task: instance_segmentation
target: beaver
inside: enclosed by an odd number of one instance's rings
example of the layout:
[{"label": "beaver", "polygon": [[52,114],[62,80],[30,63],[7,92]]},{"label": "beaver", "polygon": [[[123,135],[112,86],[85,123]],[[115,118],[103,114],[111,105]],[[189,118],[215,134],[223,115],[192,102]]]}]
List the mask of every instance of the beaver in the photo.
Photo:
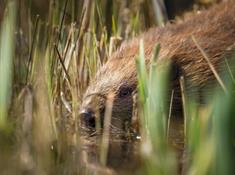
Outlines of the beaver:
[{"label": "beaver", "polygon": [[[170,73],[174,79],[171,81],[177,82],[181,76],[184,76],[187,91],[191,93],[200,93],[206,87],[214,82],[218,84],[214,74],[205,58],[205,56],[199,48],[200,47],[210,60],[210,64],[219,72],[224,69],[225,61],[234,52],[235,32],[235,5],[234,1],[227,1],[213,6],[209,9],[201,12],[182,21],[167,24],[163,27],[152,28],[140,35],[128,41],[124,41],[119,48],[111,56],[108,60],[98,71],[90,83],[83,97],[80,111],[80,115],[82,123],[91,128],[95,127],[97,115],[96,109],[101,120],[103,121],[106,101],[109,94],[114,94],[112,113],[112,124],[119,128],[123,126],[125,122],[131,119],[133,111],[133,96],[136,92],[137,86],[137,76],[135,60],[139,53],[140,41],[143,40],[146,63],[148,63],[153,54],[153,50],[158,42],[161,46],[158,61],[163,62],[169,59],[173,68]],[[180,92],[180,83],[174,83],[174,89]],[[195,38],[196,42],[191,38]]]}]

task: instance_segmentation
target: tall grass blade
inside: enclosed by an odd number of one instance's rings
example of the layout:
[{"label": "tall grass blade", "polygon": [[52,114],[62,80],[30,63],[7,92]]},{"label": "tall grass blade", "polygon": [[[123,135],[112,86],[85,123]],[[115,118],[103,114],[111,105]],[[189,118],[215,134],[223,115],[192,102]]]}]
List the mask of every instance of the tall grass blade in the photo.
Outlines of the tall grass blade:
[{"label": "tall grass blade", "polygon": [[13,64],[15,49],[15,31],[16,9],[16,2],[14,1],[9,1],[4,19],[1,30],[0,39],[0,81],[1,85],[0,92],[0,129],[4,129],[5,126],[6,128],[8,111],[11,99],[12,91],[13,69]]}]

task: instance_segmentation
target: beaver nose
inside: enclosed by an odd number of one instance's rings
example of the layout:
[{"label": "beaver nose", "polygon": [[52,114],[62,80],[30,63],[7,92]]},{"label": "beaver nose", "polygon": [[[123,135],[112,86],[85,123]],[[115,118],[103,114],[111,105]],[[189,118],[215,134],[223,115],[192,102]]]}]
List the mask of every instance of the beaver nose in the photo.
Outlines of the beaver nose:
[{"label": "beaver nose", "polygon": [[91,128],[95,128],[95,117],[94,112],[90,111],[92,110],[87,109],[86,110],[82,110],[80,113],[80,117],[81,121],[82,124],[86,126],[85,127]]}]

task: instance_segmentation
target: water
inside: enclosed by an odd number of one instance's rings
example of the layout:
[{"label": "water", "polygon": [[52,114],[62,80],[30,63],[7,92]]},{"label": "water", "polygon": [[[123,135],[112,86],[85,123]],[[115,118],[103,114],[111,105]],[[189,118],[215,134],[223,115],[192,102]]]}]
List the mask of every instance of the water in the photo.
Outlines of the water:
[{"label": "water", "polygon": [[[86,161],[93,165],[98,169],[102,169],[105,174],[105,169],[110,173],[109,169],[112,169],[111,174],[115,172],[118,174],[141,174],[141,169],[142,171],[144,165],[141,160],[141,156],[140,147],[141,139],[137,136],[129,137],[125,137],[122,135],[115,134],[110,136],[109,144],[109,148],[107,160],[107,167],[100,166],[100,152],[99,150],[100,136],[93,136],[91,137],[87,136],[83,138],[83,145],[84,151],[86,155]],[[171,118],[171,120],[169,129],[168,142],[171,148],[173,149],[177,156],[178,170],[180,172],[182,171],[182,167],[184,148],[184,131],[183,118],[175,116]]]}]

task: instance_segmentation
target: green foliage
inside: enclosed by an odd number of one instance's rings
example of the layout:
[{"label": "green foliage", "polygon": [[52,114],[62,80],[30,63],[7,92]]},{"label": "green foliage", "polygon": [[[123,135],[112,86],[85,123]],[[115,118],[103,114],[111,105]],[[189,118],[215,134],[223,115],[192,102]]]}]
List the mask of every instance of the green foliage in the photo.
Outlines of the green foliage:
[{"label": "green foliage", "polygon": [[147,174],[173,174],[176,172],[175,165],[175,161],[172,153],[169,148],[167,144],[167,139],[166,128],[167,124],[166,107],[165,101],[166,97],[166,90],[168,86],[167,78],[168,76],[168,69],[169,65],[165,62],[160,65],[157,64],[157,60],[160,49],[160,45],[157,45],[155,49],[154,55],[151,61],[149,73],[146,70],[145,66],[144,49],[143,42],[141,42],[140,49],[140,55],[137,61],[137,66],[139,81],[139,98],[141,102],[141,114],[140,118],[142,119],[142,149],[143,155],[145,162],[146,170]]},{"label": "green foliage", "polygon": [[[129,39],[154,24],[154,18],[150,14],[150,0],[144,6],[142,1],[106,1],[92,0],[84,1],[67,0],[59,1],[44,1],[46,9],[41,11],[37,9],[37,1],[20,1],[8,0],[5,9],[5,15],[1,23],[0,44],[0,168],[1,174],[113,174],[107,166],[99,166],[87,164],[90,154],[83,149],[84,140],[80,134],[78,111],[84,91],[89,82],[101,65],[105,63],[109,56],[118,46],[121,39]],[[145,62],[144,45],[141,41],[139,57],[136,61],[139,85],[138,83],[141,142],[141,164],[135,167],[137,174],[177,174],[177,162],[183,161],[183,168],[186,174],[234,174],[235,143],[234,92],[234,84],[230,82],[227,95],[219,90],[215,91],[207,106],[201,107],[193,99],[189,99],[187,93],[183,94],[185,98],[184,108],[185,142],[183,160],[177,157],[173,149],[169,146],[168,123],[175,122],[168,116],[169,110],[167,101],[169,89],[169,83],[168,76],[170,63],[158,64],[158,57],[161,50],[159,44],[156,47],[148,69]],[[132,175],[132,171],[127,170],[121,171],[118,166],[117,171]],[[103,157],[105,163],[111,158]],[[36,15],[35,11],[42,15]],[[92,153],[98,150],[94,149]]]},{"label": "green foliage", "polygon": [[7,7],[8,10],[6,11],[2,25],[0,36],[0,80],[1,84],[0,93],[0,130],[5,129],[6,129],[7,122],[8,110],[10,106],[11,100],[10,100],[12,93],[12,81],[14,69],[13,68],[13,64],[14,52],[15,44],[14,46],[15,38],[14,34],[16,15],[15,13],[16,9],[16,5],[14,1],[10,1]]}]

